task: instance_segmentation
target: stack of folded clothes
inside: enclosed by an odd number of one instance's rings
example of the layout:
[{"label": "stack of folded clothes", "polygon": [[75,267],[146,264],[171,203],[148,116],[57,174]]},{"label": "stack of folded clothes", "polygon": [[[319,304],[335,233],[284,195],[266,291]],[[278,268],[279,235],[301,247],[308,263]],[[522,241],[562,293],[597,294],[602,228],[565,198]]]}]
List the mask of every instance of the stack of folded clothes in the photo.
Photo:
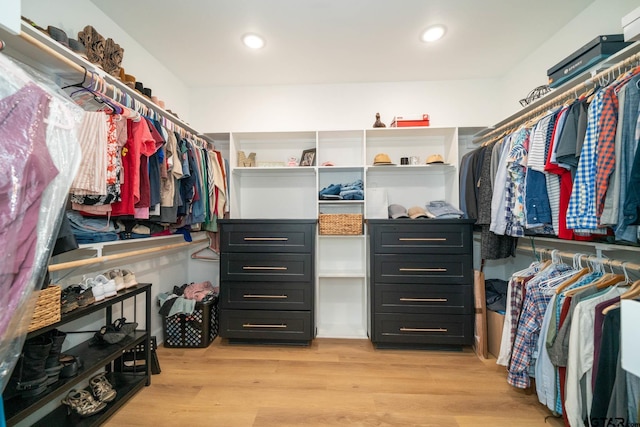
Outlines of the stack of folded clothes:
[{"label": "stack of folded clothes", "polygon": [[426,205],[425,209],[426,213],[429,218],[463,218],[464,213],[445,201],[431,201]]},{"label": "stack of folded clothes", "polygon": [[326,187],[319,192],[319,200],[364,200],[363,181],[359,179],[351,183],[341,184],[332,184]]},{"label": "stack of folded clothes", "polygon": [[74,236],[78,244],[82,244],[102,242],[113,241],[118,240],[119,236],[112,220],[101,217],[92,218],[84,217],[78,212],[71,210],[67,210],[66,215],[68,219]]}]

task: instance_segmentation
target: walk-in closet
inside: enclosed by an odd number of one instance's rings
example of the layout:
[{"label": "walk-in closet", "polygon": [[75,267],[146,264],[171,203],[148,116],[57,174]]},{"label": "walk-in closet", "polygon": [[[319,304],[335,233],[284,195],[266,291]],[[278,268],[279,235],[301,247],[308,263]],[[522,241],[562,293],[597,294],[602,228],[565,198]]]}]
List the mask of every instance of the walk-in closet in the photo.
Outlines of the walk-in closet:
[{"label": "walk-in closet", "polygon": [[0,378],[0,426],[224,426],[235,427],[308,426],[640,426],[640,149],[640,3],[636,0],[435,2],[375,0],[331,1],[197,1],[5,0],[0,7]]}]

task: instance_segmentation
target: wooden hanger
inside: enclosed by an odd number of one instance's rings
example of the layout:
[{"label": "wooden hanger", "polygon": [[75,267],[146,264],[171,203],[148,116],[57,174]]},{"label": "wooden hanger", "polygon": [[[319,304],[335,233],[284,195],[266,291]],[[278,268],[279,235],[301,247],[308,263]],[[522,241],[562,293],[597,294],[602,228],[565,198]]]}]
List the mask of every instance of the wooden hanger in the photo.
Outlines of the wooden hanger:
[{"label": "wooden hanger", "polygon": [[630,289],[625,292],[625,293],[621,295],[620,299],[635,299],[639,297],[640,297],[640,280],[636,280],[631,286]]},{"label": "wooden hanger", "polygon": [[599,289],[604,289],[611,286],[624,282],[625,278],[624,275],[618,274],[607,273],[602,277],[594,282],[598,290]]},{"label": "wooden hanger", "polygon": [[570,286],[575,283],[582,277],[589,273],[589,269],[585,267],[573,276],[569,278],[560,284],[556,289],[556,294],[560,294],[561,293]]},{"label": "wooden hanger", "polygon": [[209,244],[205,247],[196,251],[191,254],[191,258],[200,260],[209,261],[219,261],[219,254],[214,248],[214,240],[213,242],[214,237],[213,233],[207,232],[209,240]]},{"label": "wooden hanger", "polygon": [[208,246],[201,249],[191,254],[191,258],[194,259],[209,261],[219,261],[219,254],[210,247]]}]

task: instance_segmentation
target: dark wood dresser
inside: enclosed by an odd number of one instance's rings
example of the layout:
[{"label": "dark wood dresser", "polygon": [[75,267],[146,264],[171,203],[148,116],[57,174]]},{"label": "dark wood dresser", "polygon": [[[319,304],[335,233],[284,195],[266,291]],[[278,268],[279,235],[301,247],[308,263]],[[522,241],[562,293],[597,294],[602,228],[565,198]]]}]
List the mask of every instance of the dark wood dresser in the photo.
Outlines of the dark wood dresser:
[{"label": "dark wood dresser", "polygon": [[472,345],[474,338],[473,257],[472,234],[473,221],[454,219],[408,219],[386,220],[368,220],[370,268],[369,281],[369,300],[370,304],[369,337],[376,346],[427,345]]},{"label": "dark wood dresser", "polygon": [[314,314],[315,250],[316,220],[237,220],[220,220],[221,251],[220,256],[220,297],[219,302],[220,336],[232,342],[272,342],[298,344],[308,344],[315,336]]}]

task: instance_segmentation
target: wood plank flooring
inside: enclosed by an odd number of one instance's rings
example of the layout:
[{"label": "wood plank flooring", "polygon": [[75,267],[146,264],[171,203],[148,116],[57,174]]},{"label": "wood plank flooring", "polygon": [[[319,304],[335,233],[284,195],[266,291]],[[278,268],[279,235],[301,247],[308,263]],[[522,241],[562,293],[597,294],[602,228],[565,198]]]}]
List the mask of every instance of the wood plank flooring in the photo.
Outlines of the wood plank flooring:
[{"label": "wood plank flooring", "polygon": [[157,351],[163,373],[152,376],[152,385],[144,388],[104,425],[111,427],[134,426],[212,426],[237,427],[326,426],[436,426],[440,427],[563,426],[561,419],[553,418],[548,410],[540,404],[534,391],[529,393],[517,390],[507,384],[505,369],[495,364],[495,359],[480,360],[470,348],[455,352],[423,350],[375,350],[369,340],[317,339],[308,347],[230,345],[218,337],[207,349],[169,349],[161,346]]}]

